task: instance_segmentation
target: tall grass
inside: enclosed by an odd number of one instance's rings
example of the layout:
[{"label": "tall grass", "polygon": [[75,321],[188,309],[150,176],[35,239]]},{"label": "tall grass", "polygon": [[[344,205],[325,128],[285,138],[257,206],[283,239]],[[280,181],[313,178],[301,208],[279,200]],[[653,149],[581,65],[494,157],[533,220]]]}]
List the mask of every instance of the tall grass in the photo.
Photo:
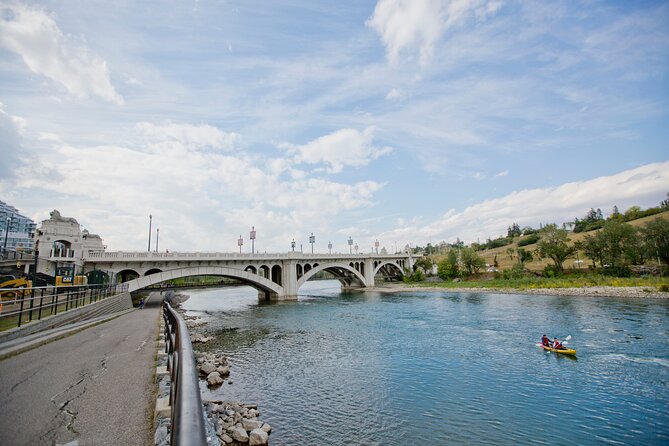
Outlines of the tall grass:
[{"label": "tall grass", "polygon": [[549,288],[575,288],[595,286],[630,287],[652,287],[659,288],[663,286],[669,286],[669,278],[663,277],[639,277],[625,278],[613,277],[596,274],[589,275],[573,275],[551,278],[530,276],[512,279],[504,279],[470,280],[458,282],[441,282],[437,283],[431,282],[423,282],[415,284],[418,286],[452,288],[501,288],[524,289]]}]

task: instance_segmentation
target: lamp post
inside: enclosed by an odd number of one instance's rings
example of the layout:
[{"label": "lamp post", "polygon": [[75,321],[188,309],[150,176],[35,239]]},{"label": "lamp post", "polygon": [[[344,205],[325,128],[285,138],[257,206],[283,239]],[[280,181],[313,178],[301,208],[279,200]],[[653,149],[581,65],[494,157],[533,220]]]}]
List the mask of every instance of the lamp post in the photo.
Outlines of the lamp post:
[{"label": "lamp post", "polygon": [[354,248],[356,252],[356,256],[358,253],[358,251],[359,247],[357,243],[356,243]]},{"label": "lamp post", "polygon": [[150,253],[151,239],[151,230],[152,220],[152,216],[150,213],[149,218],[149,224],[148,241],[148,250]]},{"label": "lamp post", "polygon": [[12,217],[7,217],[6,221],[5,236],[3,250],[3,255],[6,255],[7,247],[8,236],[9,230],[11,223]]},{"label": "lamp post", "polygon": [[294,239],[293,239],[291,243],[291,247],[293,252],[295,251],[296,243]]},{"label": "lamp post", "polygon": [[332,246],[331,240],[330,242],[329,240],[328,245],[329,254],[331,254]]},{"label": "lamp post", "polygon": [[309,238],[309,242],[311,245],[311,250],[312,254],[314,253],[314,249],[315,237],[313,233],[314,232],[312,232]]},{"label": "lamp post", "polygon": [[352,253],[352,249],[353,241],[352,237],[349,237],[348,242],[350,253],[351,255]]},{"label": "lamp post", "polygon": [[378,255],[378,251],[379,243],[378,239],[377,239],[374,244],[376,252],[377,256]]},{"label": "lamp post", "polygon": [[252,254],[254,254],[254,244],[256,237],[256,232],[254,228],[254,226],[252,226],[252,230],[250,232],[250,238],[252,242]]},{"label": "lamp post", "polygon": [[239,247],[240,255],[242,251],[243,239],[241,235],[241,233],[237,241]]},{"label": "lamp post", "polygon": [[159,228],[157,228],[156,231],[157,232],[156,237],[156,243],[155,252],[158,252],[159,238]]}]

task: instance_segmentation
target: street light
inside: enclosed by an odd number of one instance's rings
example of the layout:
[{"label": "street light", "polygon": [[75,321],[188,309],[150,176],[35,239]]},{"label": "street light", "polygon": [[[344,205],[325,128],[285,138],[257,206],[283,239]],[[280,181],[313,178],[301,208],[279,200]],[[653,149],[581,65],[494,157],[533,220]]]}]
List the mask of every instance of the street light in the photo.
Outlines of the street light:
[{"label": "street light", "polygon": [[152,216],[150,213],[149,218],[149,224],[148,241],[148,250],[150,253],[151,237],[151,228],[152,220]]},{"label": "street light", "polygon": [[156,231],[157,232],[156,239],[156,243],[155,252],[158,252],[159,238],[159,228],[157,228]]},{"label": "street light", "polygon": [[7,245],[9,229],[11,224],[12,218],[13,217],[7,217],[6,222],[5,235],[3,251],[3,254],[5,254],[7,250]]},{"label": "street light", "polygon": [[241,235],[241,233],[237,241],[239,247],[240,255],[242,251],[243,239]]},{"label": "street light", "polygon": [[312,254],[314,253],[314,249],[315,237],[313,233],[314,232],[312,232],[309,238],[309,243],[311,244],[311,248]]},{"label": "street light", "polygon": [[375,246],[377,256],[378,255],[378,251],[379,243],[378,239],[377,239],[374,244]]},{"label": "street light", "polygon": [[352,249],[353,241],[352,237],[349,237],[348,242],[350,253],[351,255],[352,253]]},{"label": "street light", "polygon": [[332,244],[330,240],[328,244],[329,254],[331,254],[332,246]]},{"label": "street light", "polygon": [[354,248],[356,252],[356,254],[358,254],[358,250],[359,248],[357,243],[356,243]]},{"label": "street light", "polygon": [[291,243],[291,247],[293,252],[295,251],[296,243],[294,239],[293,239]]},{"label": "street light", "polygon": [[254,228],[254,226],[252,226],[252,230],[250,232],[250,238],[252,242],[252,254],[254,254],[254,244],[256,237],[256,232]]}]

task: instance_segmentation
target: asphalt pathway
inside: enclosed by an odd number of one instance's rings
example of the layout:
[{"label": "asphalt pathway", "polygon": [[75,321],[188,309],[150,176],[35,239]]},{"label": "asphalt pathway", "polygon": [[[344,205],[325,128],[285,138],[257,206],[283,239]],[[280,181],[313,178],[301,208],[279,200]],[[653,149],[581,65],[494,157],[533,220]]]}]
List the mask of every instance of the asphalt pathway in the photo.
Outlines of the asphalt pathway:
[{"label": "asphalt pathway", "polygon": [[160,297],[153,296],[142,310],[131,311],[119,317],[0,361],[0,445],[148,445],[153,443],[152,418],[155,405],[154,384],[155,360],[160,312]]}]

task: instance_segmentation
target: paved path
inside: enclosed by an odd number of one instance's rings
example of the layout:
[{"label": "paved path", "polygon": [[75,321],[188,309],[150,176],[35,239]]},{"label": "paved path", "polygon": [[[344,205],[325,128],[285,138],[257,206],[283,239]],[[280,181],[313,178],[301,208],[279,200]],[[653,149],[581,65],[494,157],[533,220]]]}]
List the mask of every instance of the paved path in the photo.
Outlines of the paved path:
[{"label": "paved path", "polygon": [[9,358],[0,361],[0,445],[58,445],[70,443],[81,445],[152,445],[152,420],[155,403],[154,380],[160,305],[159,296],[153,296],[142,310],[132,311],[117,318]]}]

